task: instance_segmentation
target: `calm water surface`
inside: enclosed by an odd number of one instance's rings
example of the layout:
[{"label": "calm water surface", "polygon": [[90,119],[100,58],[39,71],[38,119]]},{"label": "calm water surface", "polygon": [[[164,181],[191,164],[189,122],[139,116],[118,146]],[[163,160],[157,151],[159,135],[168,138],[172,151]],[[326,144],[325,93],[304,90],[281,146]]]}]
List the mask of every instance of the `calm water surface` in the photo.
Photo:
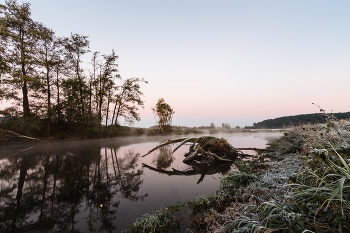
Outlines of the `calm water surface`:
[{"label": "calm water surface", "polygon": [[[214,189],[218,187],[220,179],[229,171],[236,169],[228,164],[210,168],[204,167],[192,167],[182,163],[183,156],[188,150],[188,146],[184,146],[171,155],[173,146],[168,146],[154,152],[143,158],[141,156],[160,143],[175,137],[171,136],[163,137],[139,137],[119,138],[35,145],[2,147],[0,153],[0,232],[119,232],[130,227],[134,220],[146,213],[150,213],[164,206],[180,201],[190,200],[199,195],[209,194]],[[281,136],[281,132],[253,133],[210,135],[225,138],[236,148],[248,147],[264,148],[267,141]]]}]

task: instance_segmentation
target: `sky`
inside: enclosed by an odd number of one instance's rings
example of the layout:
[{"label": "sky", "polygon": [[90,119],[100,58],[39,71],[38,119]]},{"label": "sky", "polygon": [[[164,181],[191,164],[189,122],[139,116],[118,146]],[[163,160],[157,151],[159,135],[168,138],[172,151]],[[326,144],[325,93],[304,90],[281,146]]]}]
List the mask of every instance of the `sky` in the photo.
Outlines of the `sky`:
[{"label": "sky", "polygon": [[57,36],[69,36],[73,33],[89,36],[91,53],[84,56],[87,67],[93,51],[98,51],[102,54],[110,54],[113,48],[119,57],[119,73],[123,79],[134,77],[144,78],[149,83],[142,85],[144,108],[140,110],[141,122],[134,123],[136,127],[148,127],[156,123],[151,109],[161,97],[175,110],[172,125],[201,126],[209,126],[211,122],[218,126],[225,122],[233,126],[248,126],[263,120],[292,115],[316,113],[320,110],[311,103],[316,103],[328,112],[350,112],[349,94],[350,80],[350,1],[346,0],[331,1],[327,0],[246,0],[242,1],[234,0],[175,0],[171,1],[109,0],[62,0],[58,1],[40,0],[28,0],[31,4],[32,18],[54,30]]}]

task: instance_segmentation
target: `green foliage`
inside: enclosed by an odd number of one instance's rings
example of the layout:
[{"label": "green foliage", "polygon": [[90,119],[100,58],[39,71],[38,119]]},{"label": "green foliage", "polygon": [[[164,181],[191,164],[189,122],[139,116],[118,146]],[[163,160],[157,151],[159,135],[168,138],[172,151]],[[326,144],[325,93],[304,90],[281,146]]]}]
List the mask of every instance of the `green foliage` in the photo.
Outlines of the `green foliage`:
[{"label": "green foliage", "polygon": [[[116,125],[118,122],[118,117],[123,116],[126,122],[132,124],[136,121],[140,121],[140,117],[138,113],[138,106],[141,106],[143,108],[144,103],[141,97],[143,94],[140,89],[140,83],[149,83],[142,78],[130,78],[125,80],[124,80],[121,86],[117,87],[118,93],[114,96],[116,97],[115,106],[112,119],[112,125],[114,121]],[[117,108],[117,113],[116,111]]]},{"label": "green foliage", "polygon": [[[44,28],[41,24],[32,20],[30,9],[30,3],[23,3],[22,5],[18,5],[16,1],[10,0],[5,2],[5,6],[1,7],[5,10],[1,12],[0,25],[0,29],[1,45],[3,46],[0,52],[1,56],[1,73],[11,74],[9,76],[5,74],[1,81],[3,85],[9,87],[1,90],[3,96],[5,95],[7,98],[22,99],[22,104],[24,117],[30,117],[31,113],[29,103],[29,91],[37,91],[41,86],[40,80],[36,74],[34,67],[38,64],[37,59],[39,52],[38,47],[38,42],[40,39],[40,30]],[[21,98],[18,91],[22,93]]]},{"label": "green foliage", "polygon": [[157,103],[156,105],[152,110],[157,120],[157,124],[159,125],[160,129],[162,132],[166,132],[170,130],[170,126],[172,119],[173,116],[175,112],[167,103],[166,104],[163,98],[160,98]]},{"label": "green foliage", "polygon": [[38,118],[37,118],[31,117],[33,118],[10,118],[1,124],[1,128],[4,129],[16,132],[20,134],[35,137],[39,137],[43,136],[42,132],[42,128],[43,126],[42,121]]},{"label": "green foliage", "polygon": [[19,118],[22,114],[22,112],[18,111],[19,110],[14,107],[8,107],[4,109],[5,110],[0,111],[0,114],[6,118],[10,119],[13,118]]}]

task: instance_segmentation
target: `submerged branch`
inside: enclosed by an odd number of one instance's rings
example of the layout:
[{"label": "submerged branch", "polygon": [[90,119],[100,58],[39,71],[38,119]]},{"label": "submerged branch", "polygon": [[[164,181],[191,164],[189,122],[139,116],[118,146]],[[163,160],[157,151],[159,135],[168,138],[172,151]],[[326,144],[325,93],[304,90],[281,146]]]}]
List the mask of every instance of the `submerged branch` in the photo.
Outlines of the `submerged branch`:
[{"label": "submerged branch", "polygon": [[265,152],[272,152],[275,150],[269,149],[264,149],[252,147],[248,147],[250,148],[235,148],[238,150],[251,150]]}]

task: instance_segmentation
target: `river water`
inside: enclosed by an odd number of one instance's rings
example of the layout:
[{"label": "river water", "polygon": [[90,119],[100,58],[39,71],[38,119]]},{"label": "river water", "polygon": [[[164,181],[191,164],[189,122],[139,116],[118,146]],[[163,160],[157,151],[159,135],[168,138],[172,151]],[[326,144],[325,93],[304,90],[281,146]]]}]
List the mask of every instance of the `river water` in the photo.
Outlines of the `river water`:
[{"label": "river water", "polygon": [[[234,165],[219,165],[215,167],[193,167],[183,163],[184,155],[188,150],[188,144],[182,147],[171,155],[174,146],[170,145],[157,150],[142,158],[141,156],[157,145],[176,136],[163,136],[151,137],[141,136],[95,140],[87,140],[75,142],[53,143],[2,147],[0,153],[0,226],[1,232],[119,232],[128,228],[134,221],[145,213],[149,213],[167,205],[192,199],[197,196],[211,193],[213,189],[219,187],[220,180],[227,172],[235,170]],[[267,141],[281,136],[282,132],[258,132],[209,135],[226,138],[231,145],[237,148],[248,147],[264,148]]]}]

